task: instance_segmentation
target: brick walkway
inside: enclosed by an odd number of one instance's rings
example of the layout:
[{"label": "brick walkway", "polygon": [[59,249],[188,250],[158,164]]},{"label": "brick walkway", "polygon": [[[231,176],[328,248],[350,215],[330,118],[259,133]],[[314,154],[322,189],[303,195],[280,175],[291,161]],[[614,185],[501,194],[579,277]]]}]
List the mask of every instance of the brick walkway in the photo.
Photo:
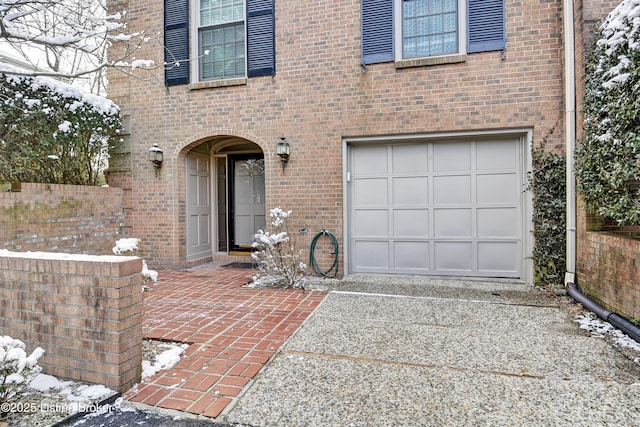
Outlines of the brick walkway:
[{"label": "brick walkway", "polygon": [[180,342],[190,344],[182,358],[172,369],[159,372],[125,394],[125,399],[147,405],[202,415],[215,418],[224,410],[319,304],[326,296],[327,292],[273,289],[256,289],[241,286],[250,281],[254,270],[216,267],[211,264],[187,270],[160,271],[158,282],[147,296],[143,327],[144,338]]}]

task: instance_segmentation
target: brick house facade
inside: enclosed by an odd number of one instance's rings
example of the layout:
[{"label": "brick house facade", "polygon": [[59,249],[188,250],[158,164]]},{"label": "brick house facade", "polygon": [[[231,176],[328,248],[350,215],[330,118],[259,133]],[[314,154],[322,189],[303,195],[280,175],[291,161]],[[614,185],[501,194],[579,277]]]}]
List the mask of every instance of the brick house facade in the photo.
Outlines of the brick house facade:
[{"label": "brick house facade", "polygon": [[[113,0],[112,10],[128,10],[129,30],[162,35],[135,54],[140,58],[170,63],[166,70],[157,69],[153,81],[111,74],[109,97],[121,106],[126,119],[125,143],[112,154],[108,183],[123,188],[129,235],[141,238],[145,258],[154,266],[179,267],[246,251],[247,236],[266,221],[259,216],[275,206],[293,210],[291,230],[298,244],[306,251],[314,234],[325,228],[339,237],[340,273],[368,272],[442,274],[516,278],[531,282],[531,201],[525,189],[532,148],[564,151],[562,1],[475,1],[321,0],[313,2],[259,1]],[[164,153],[164,165],[156,171],[148,159],[148,149],[156,142]],[[283,136],[290,145],[290,158],[284,170],[275,148]],[[423,34],[412,25],[425,18],[438,21]],[[228,49],[220,57],[216,45],[218,28]],[[217,3],[234,5],[238,13],[214,11]],[[420,6],[443,3],[442,9],[420,12]],[[455,9],[452,23],[447,8]],[[318,257],[329,260],[328,250]]]}]

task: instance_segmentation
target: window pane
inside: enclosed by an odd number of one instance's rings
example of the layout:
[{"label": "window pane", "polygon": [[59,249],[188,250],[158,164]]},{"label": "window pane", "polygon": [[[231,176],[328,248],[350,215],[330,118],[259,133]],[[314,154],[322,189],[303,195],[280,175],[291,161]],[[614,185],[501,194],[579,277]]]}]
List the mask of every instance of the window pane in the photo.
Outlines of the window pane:
[{"label": "window pane", "polygon": [[416,0],[405,0],[403,3],[403,16],[406,18],[414,17],[416,12]]},{"label": "window pane", "polygon": [[201,25],[208,25],[210,22],[210,10],[206,9],[208,10],[201,10],[200,15],[200,21]]},{"label": "window pane", "polygon": [[244,0],[200,0],[200,26],[218,25],[227,23],[244,21]]},{"label": "window pane", "polygon": [[224,40],[224,29],[222,28],[214,28],[212,31],[213,37],[212,41],[212,45],[214,45],[219,46],[223,44]]},{"label": "window pane", "polygon": [[404,44],[403,55],[405,57],[416,57],[416,39],[414,38],[407,38],[409,39],[404,39],[404,41],[403,46]]},{"label": "window pane", "polygon": [[453,53],[457,52],[457,0],[407,0],[402,3],[403,7],[403,21],[402,25],[403,41],[403,57],[407,58],[424,57]]},{"label": "window pane", "polygon": [[416,20],[416,36],[423,35],[427,35],[433,33],[433,32],[429,27],[429,17],[421,17]]},{"label": "window pane", "polygon": [[457,10],[457,0],[440,0],[443,2],[442,11],[443,12],[453,12]]},{"label": "window pane", "polygon": [[222,22],[229,22],[233,21],[233,7],[232,5],[230,6],[223,6],[222,11]]},{"label": "window pane", "polygon": [[202,80],[213,79],[219,79],[245,76],[245,46],[244,23],[240,23],[204,29],[201,29],[199,39],[200,46],[199,49],[201,56],[205,50],[209,50],[210,54],[201,58],[200,63],[200,75]]},{"label": "window pane", "polygon": [[432,37],[421,37],[417,38],[416,56],[429,56],[430,54],[430,38],[434,38]]},{"label": "window pane", "polygon": [[416,6],[416,15],[421,16],[425,16],[429,14],[429,2],[424,0],[420,0]]},{"label": "window pane", "polygon": [[212,76],[213,79],[222,79],[224,76],[224,71],[223,66],[224,68],[224,62],[222,61],[217,61],[213,63]]},{"label": "window pane", "polygon": [[407,38],[415,37],[416,33],[416,20],[414,19],[407,19],[409,20],[405,20],[403,28],[403,35],[406,39]]},{"label": "window pane", "polygon": [[454,32],[456,31],[457,23],[457,17],[455,13],[450,13],[443,15],[443,24],[442,31],[445,32]]},{"label": "window pane", "polygon": [[233,20],[236,21],[240,21],[244,19],[244,10],[242,2],[238,2],[233,8],[234,12],[233,13]]},{"label": "window pane", "polygon": [[244,43],[244,39],[245,35],[244,31],[244,26],[242,25],[236,25],[235,27],[234,25],[235,31],[235,38],[236,42],[242,42],[243,45]]},{"label": "window pane", "polygon": [[442,16],[440,15],[430,16],[430,22],[429,29],[431,34],[440,33],[444,32],[443,31],[442,20]]},{"label": "window pane", "polygon": [[437,36],[432,36],[430,40],[430,51],[431,55],[439,55],[443,53],[442,38],[440,35],[435,35]]},{"label": "window pane", "polygon": [[443,36],[443,53],[448,53],[457,52],[457,37],[456,33],[445,33]]}]

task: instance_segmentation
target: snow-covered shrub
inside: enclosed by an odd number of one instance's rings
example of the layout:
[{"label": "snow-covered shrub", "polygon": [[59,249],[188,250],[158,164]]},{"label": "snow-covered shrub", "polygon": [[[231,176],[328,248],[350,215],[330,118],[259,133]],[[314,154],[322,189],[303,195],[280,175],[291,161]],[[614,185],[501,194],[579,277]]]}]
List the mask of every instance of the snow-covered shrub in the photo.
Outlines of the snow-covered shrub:
[{"label": "snow-covered shrub", "polygon": [[640,0],[623,0],[608,16],[595,34],[595,41],[590,51],[586,66],[584,109],[584,122],[585,138],[576,150],[576,175],[578,179],[578,188],[591,211],[615,220],[620,224],[640,224],[640,41]]},{"label": "snow-covered shrub", "polygon": [[[115,246],[111,249],[115,255],[137,256],[137,252],[139,248],[140,239],[134,238],[121,238],[115,242]],[[156,271],[148,269],[147,263],[143,259],[143,266],[141,274],[143,275],[145,282],[157,282],[158,274]]]},{"label": "snow-covered shrub", "polygon": [[289,234],[287,221],[293,211],[285,211],[278,207],[270,210],[270,219],[271,231],[259,230],[255,237],[255,242],[251,245],[255,250],[251,255],[258,263],[259,274],[254,279],[254,283],[258,285],[304,288],[304,283],[306,264],[300,261],[303,252],[297,249],[294,241]]},{"label": "snow-covered shrub", "polygon": [[99,185],[103,179],[101,172],[106,165],[109,147],[120,142],[121,117],[118,106],[104,97],[84,93],[77,89],[59,81],[43,77],[12,76],[0,73],[0,169],[0,181],[13,182],[35,182],[86,185]]},{"label": "snow-covered shrub", "polygon": [[19,399],[30,382],[41,372],[41,368],[37,363],[38,359],[44,354],[44,350],[38,346],[28,357],[25,351],[26,345],[21,341],[5,335],[0,337],[0,403],[15,401]]}]

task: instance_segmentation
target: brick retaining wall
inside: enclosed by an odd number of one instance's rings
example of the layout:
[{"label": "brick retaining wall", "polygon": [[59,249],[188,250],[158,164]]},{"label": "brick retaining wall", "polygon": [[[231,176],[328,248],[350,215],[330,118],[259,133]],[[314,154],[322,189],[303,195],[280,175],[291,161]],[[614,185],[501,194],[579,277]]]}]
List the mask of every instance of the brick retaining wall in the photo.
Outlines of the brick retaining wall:
[{"label": "brick retaining wall", "polygon": [[637,280],[640,276],[640,239],[634,238],[619,234],[592,230],[595,220],[586,213],[584,202],[579,202],[577,229],[577,279],[580,290],[606,308],[623,316],[640,320],[640,284]]},{"label": "brick retaining wall", "polygon": [[98,256],[43,253],[17,253],[0,249],[0,334],[9,335],[24,342],[29,353],[39,346],[46,350],[39,362],[45,373],[63,378],[105,385],[121,393],[140,381],[142,354],[142,259],[134,257]]},{"label": "brick retaining wall", "polygon": [[51,184],[21,183],[17,192],[0,192],[0,248],[15,251],[45,251],[102,255],[111,254],[116,240],[122,237],[124,223],[122,189],[116,188]]}]

